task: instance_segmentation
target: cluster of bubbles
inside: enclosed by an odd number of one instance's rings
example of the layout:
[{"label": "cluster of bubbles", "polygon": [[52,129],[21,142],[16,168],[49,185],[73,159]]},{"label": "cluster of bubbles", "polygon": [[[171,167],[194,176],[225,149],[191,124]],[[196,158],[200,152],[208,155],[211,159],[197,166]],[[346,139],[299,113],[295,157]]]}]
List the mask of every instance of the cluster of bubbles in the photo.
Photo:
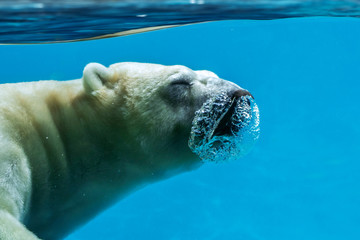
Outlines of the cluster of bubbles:
[{"label": "cluster of bubbles", "polygon": [[[225,93],[221,93],[209,99],[208,99],[196,113],[193,122],[189,142],[190,149],[200,157],[203,162],[219,162],[235,160],[243,156],[250,151],[257,139],[259,138],[260,130],[259,110],[254,100],[249,96],[243,96],[239,98],[232,99]],[[217,135],[213,135],[221,120],[234,104],[235,104],[233,112],[229,120],[228,127],[230,127],[231,134]]]}]

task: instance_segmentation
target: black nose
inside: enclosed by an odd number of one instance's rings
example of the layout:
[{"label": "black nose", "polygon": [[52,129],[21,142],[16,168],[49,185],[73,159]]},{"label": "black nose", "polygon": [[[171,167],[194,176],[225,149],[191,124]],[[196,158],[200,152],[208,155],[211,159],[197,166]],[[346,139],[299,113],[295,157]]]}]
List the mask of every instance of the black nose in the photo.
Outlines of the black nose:
[{"label": "black nose", "polygon": [[233,93],[233,97],[238,98],[239,98],[243,96],[249,96],[254,99],[254,98],[251,93],[244,89],[240,89],[242,90],[237,90]]}]

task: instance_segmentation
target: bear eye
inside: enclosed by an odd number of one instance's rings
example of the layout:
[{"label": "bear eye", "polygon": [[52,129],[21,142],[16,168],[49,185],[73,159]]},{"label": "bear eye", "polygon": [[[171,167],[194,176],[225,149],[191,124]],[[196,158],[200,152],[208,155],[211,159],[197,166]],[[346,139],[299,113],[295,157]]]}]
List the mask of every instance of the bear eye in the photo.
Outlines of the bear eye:
[{"label": "bear eye", "polygon": [[194,83],[190,80],[192,79],[182,76],[178,76],[175,78],[171,79],[171,80],[167,86],[169,87],[164,88],[163,95],[170,105],[175,106],[179,106],[183,104],[188,101],[189,97],[189,92],[191,91],[191,87]]},{"label": "bear eye", "polygon": [[179,79],[172,81],[170,85],[181,86],[181,85],[186,86],[191,86],[192,84],[191,82],[186,79]]}]

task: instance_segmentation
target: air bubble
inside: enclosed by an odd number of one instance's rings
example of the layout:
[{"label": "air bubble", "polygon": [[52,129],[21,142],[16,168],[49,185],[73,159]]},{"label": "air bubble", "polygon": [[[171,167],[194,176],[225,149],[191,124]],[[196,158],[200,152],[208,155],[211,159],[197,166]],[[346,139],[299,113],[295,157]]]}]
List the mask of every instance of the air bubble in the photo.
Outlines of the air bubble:
[{"label": "air bubble", "polygon": [[[248,153],[252,148],[257,139],[259,138],[260,130],[259,110],[254,100],[248,96],[243,96],[237,99],[231,99],[226,93],[222,93],[207,100],[199,110],[195,114],[189,140],[189,148],[195,153],[205,162],[219,162],[236,160]],[[233,103],[235,104],[235,108],[230,120],[231,135],[221,135],[219,136],[213,135],[221,120],[228,111]]]}]

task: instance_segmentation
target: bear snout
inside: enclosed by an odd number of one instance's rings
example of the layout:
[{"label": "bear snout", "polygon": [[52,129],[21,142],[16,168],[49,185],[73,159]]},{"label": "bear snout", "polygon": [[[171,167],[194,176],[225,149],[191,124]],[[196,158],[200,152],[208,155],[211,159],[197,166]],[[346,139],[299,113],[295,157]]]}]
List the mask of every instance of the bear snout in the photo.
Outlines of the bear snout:
[{"label": "bear snout", "polygon": [[241,90],[236,90],[231,94],[229,95],[233,97],[231,98],[239,98],[243,96],[246,97],[244,96],[249,96],[253,99],[254,99],[253,95],[248,91],[244,89],[239,89]]}]

